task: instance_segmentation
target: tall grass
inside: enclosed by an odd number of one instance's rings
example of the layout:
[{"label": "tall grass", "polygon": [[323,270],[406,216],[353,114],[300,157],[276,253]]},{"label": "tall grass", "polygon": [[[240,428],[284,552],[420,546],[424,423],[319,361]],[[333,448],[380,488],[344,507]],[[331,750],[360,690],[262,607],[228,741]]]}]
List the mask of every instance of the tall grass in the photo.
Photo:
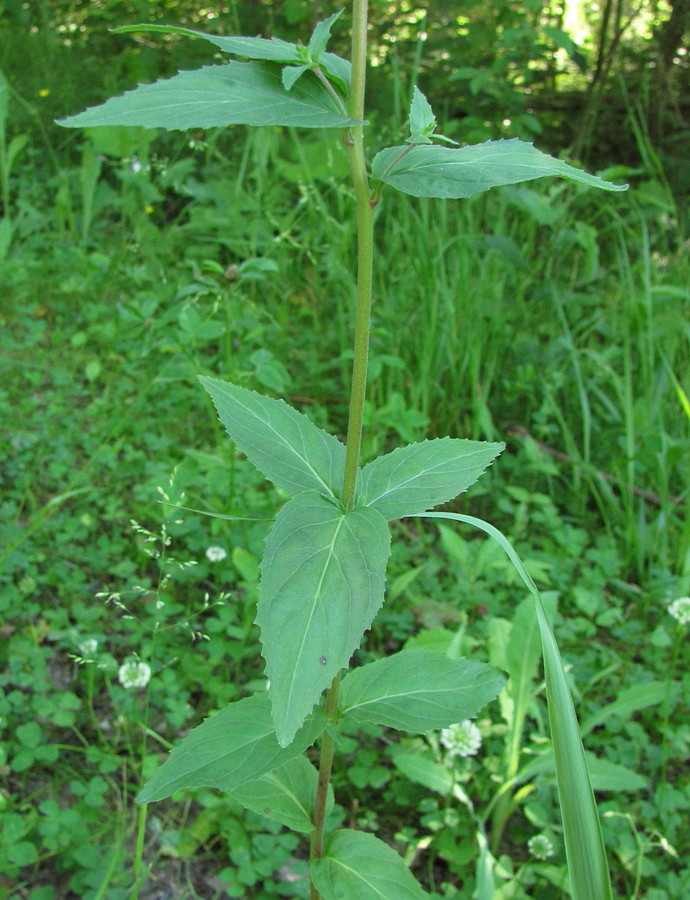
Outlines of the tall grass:
[{"label": "tall grass", "polygon": [[[652,566],[671,567],[688,552],[681,525],[688,494],[688,471],[682,460],[689,432],[674,378],[688,394],[689,264],[677,231],[676,209],[663,181],[651,176],[622,198],[605,198],[558,183],[502,189],[464,202],[436,204],[384,194],[379,232],[380,262],[376,273],[370,390],[391,441],[443,434],[492,439],[514,433],[516,447],[528,432],[557,458],[559,502],[574,515],[591,514],[612,537],[616,533],[624,570],[637,579]],[[329,167],[339,166],[338,152],[314,165],[314,148],[293,136],[291,149],[274,147],[271,164],[288,175],[285,191],[318,201],[273,213],[276,238],[253,250],[273,253],[281,266],[285,288],[283,322],[296,329],[304,315],[319,336],[311,347],[315,363],[296,375],[300,393],[329,404],[330,387],[347,369],[351,277],[338,261],[352,253],[352,234],[338,220],[348,199],[328,186]],[[340,374],[318,366],[333,354],[343,362]],[[249,180],[260,186],[263,161]],[[312,163],[300,171],[291,161]],[[343,411],[332,410],[337,423]]]}]

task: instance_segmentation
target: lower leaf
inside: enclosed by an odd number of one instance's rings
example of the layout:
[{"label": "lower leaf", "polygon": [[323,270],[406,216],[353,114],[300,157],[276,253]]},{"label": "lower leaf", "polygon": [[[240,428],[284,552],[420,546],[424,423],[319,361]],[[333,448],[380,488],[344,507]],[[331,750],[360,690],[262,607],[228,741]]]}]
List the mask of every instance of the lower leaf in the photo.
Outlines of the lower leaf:
[{"label": "lower leaf", "polygon": [[[318,777],[318,772],[305,756],[297,756],[281,766],[231,792],[231,796],[245,807],[259,814],[276,821],[298,832],[309,833],[313,827],[313,817]],[[326,809],[326,816],[331,811],[334,801],[332,789],[329,784],[329,791]]]},{"label": "lower leaf", "polygon": [[271,718],[269,697],[264,694],[257,694],[230,705],[194,729],[171,753],[168,759],[138,795],[137,802],[146,803],[163,799],[182,789],[210,787],[231,792],[252,779],[256,779],[287,762],[313,744],[325,728],[326,718],[318,709],[307,720],[289,747],[281,748],[278,743]]},{"label": "lower leaf", "polygon": [[311,882],[323,897],[333,900],[416,900],[429,896],[413,877],[402,858],[390,847],[370,833],[343,829],[335,832],[327,838],[323,857],[314,861],[311,866]]}]

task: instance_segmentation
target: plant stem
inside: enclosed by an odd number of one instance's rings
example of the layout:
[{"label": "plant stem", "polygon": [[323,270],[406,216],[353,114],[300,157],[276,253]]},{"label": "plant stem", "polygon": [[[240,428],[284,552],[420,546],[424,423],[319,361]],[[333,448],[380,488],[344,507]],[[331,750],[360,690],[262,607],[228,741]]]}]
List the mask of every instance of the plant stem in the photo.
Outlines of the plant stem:
[{"label": "plant stem", "polygon": [[[364,150],[363,127],[356,126],[351,129],[350,139],[346,144],[355,196],[357,239],[357,283],[353,364],[342,497],[345,510],[350,510],[354,507],[362,434],[369,342],[373,273],[373,213]],[[367,0],[353,0],[352,49],[352,77],[349,107],[350,116],[361,121],[364,117],[364,102],[367,44]],[[333,733],[326,729],[322,742],[317,792],[310,852],[310,863],[323,855],[325,814],[335,745]],[[335,725],[338,712],[340,677],[338,673],[328,691],[325,712],[331,723]],[[320,900],[319,893],[312,882],[310,888],[310,900]]]},{"label": "plant stem", "polygon": [[[357,290],[353,364],[343,489],[343,502],[346,509],[353,508],[361,441],[367,370],[373,271],[373,213],[364,150],[362,125],[351,128],[351,141],[347,146],[348,155],[355,196],[358,253],[357,270]],[[352,118],[363,119],[366,63],[367,0],[353,0],[352,77],[349,111]]]}]

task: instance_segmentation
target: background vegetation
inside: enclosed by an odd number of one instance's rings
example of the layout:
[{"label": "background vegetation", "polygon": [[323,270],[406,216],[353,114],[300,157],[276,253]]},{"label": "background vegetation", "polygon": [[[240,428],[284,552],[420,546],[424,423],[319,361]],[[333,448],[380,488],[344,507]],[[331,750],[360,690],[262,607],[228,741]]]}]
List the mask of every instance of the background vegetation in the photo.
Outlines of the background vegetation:
[{"label": "background vegetation", "polygon": [[[210,61],[207,45],[183,39],[109,34],[109,25],[162,20],[216,32],[306,37],[315,21],[334,10],[327,3],[75,2],[6,2],[0,16],[0,244],[1,586],[0,895],[35,899],[131,897],[137,816],[132,797],[174,741],[210,711],[264,686],[254,614],[258,560],[268,524],[284,499],[234,454],[194,376],[204,372],[287,397],[319,423],[343,435],[350,354],[353,242],[339,141],[278,128],[185,134],[112,129],[63,132],[52,121],[141,82]],[[415,79],[444,116],[443,132],[464,143],[517,134],[555,153],[569,149],[592,169],[631,183],[623,196],[588,191],[558,180],[500,189],[464,202],[432,203],[386,194],[382,204],[366,451],[369,457],[401,442],[442,435],[506,440],[509,449],[457,509],[487,518],[509,535],[551,603],[585,734],[618,896],[664,900],[690,892],[687,629],[667,611],[671,601],[690,594],[688,313],[690,304],[687,222],[687,58],[688,3],[432,2],[372,2],[371,150],[402,128]],[[358,656],[365,661],[409,642],[499,662],[510,668],[514,687],[478,722],[483,741],[477,756],[450,757],[436,737],[405,741],[372,727],[364,745],[341,745],[335,817],[384,834],[436,896],[472,897],[480,832],[486,828],[496,859],[497,897],[567,896],[539,673],[504,651],[521,634],[524,593],[498,549],[475,535],[403,521],[389,573],[389,599]],[[209,790],[150,808],[143,856],[153,870],[141,897],[304,897],[304,854],[293,835]],[[126,661],[144,661],[153,672],[146,688],[126,688],[117,675]],[[254,517],[257,522],[214,519],[172,505]],[[545,836],[554,852],[535,855],[533,837]],[[347,24],[338,33],[346,54]]]}]

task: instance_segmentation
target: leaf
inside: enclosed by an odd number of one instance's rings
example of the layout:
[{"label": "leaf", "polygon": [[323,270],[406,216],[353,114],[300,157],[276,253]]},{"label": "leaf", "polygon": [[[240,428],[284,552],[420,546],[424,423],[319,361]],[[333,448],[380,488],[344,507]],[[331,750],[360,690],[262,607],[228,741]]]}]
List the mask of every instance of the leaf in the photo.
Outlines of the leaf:
[{"label": "leaf", "polygon": [[230,705],[197,727],[177,746],[136,798],[138,803],[146,803],[163,799],[182,789],[210,787],[231,792],[248,781],[258,778],[288,761],[313,744],[324,729],[326,720],[319,709],[310,717],[290,746],[281,748],[278,744],[271,719],[269,697],[264,694],[257,694]]},{"label": "leaf", "polygon": [[264,39],[264,38],[237,36],[217,36],[178,26],[146,24],[133,24],[112,29],[113,33],[142,32],[155,32],[180,35],[203,39],[213,44],[225,53],[245,57],[249,59],[275,62],[280,63],[295,63],[300,61],[300,56],[296,45],[277,38]]},{"label": "leaf", "polygon": [[[231,796],[248,809],[302,833],[309,833],[313,828],[313,817],[318,779],[318,772],[305,756],[301,755],[294,758],[256,780],[250,781],[231,792]],[[326,814],[332,809],[334,801],[332,788],[329,786]]]},{"label": "leaf", "polygon": [[409,120],[411,140],[419,139],[425,137],[424,143],[429,143],[430,140],[427,133],[433,132],[436,126],[437,121],[432,109],[427,99],[417,86],[414,86],[410,110]]},{"label": "leaf", "polygon": [[383,602],[386,564],[390,550],[390,533],[384,518],[374,509],[358,509],[344,513],[317,492],[309,491],[294,498],[282,508],[266,541],[266,550],[261,566],[260,596],[256,621],[260,628],[277,736],[282,747],[288,745],[305,717],[338,672],[345,667]]},{"label": "leaf", "polygon": [[449,795],[453,789],[454,779],[450,771],[444,766],[419,753],[409,752],[397,752],[393,757],[393,761],[396,767],[401,772],[410,780],[445,796]]},{"label": "leaf", "polygon": [[592,753],[586,753],[587,763],[592,783],[593,790],[598,791],[627,792],[636,792],[644,789],[648,785],[648,780],[636,772],[625,766],[611,762],[609,760],[597,758]]},{"label": "leaf", "polygon": [[414,85],[409,118],[410,132],[410,137],[406,139],[406,143],[421,144],[431,144],[434,139],[439,140],[457,146],[457,142],[439,133],[435,133],[437,121],[432,109],[426,98],[418,88]]},{"label": "leaf", "polygon": [[[299,48],[294,44],[275,38],[268,39],[239,36],[216,36],[193,30],[175,26],[161,25],[132,25],[112,29],[114,33],[145,31],[157,31],[162,33],[177,34],[205,39],[215,45],[223,52],[252,59],[287,64],[300,64],[305,62]],[[351,80],[351,65],[348,61],[330,52],[323,52],[320,62],[323,71],[334,77],[345,92],[348,88]]]},{"label": "leaf", "polygon": [[402,858],[390,847],[371,833],[342,829],[334,832],[326,838],[323,856],[312,863],[310,868],[312,881],[317,891],[328,900],[396,900],[416,900],[429,896],[413,877]]},{"label": "leaf", "polygon": [[306,72],[310,70],[309,65],[303,65],[299,66],[285,66],[282,70],[282,82],[286,91],[290,91],[298,79]]},{"label": "leaf", "polygon": [[527,181],[548,175],[563,176],[588,185],[612,191],[626,190],[627,186],[615,185],[577,169],[538,150],[530,143],[513,139],[492,141],[460,148],[450,148],[423,145],[390,147],[379,152],[373,161],[372,176],[404,193],[419,197],[464,198],[497,186]]},{"label": "leaf", "polygon": [[212,398],[220,419],[232,439],[255,467],[276,485],[292,495],[312,489],[336,498],[342,487],[345,461],[345,447],[336,437],[315,426],[307,417],[284,402],[215,378],[200,375],[199,380]]},{"label": "leaf", "polygon": [[562,817],[567,860],[575,900],[611,900],[612,896],[608,865],[601,829],[574,707],[561,657],[538,590],[511,544],[499,530],[480,519],[458,513],[426,513],[425,518],[444,518],[473,525],[493,537],[507,554],[523,582],[534,598],[542,641],[545,677],[552,742],[554,752],[559,801]]},{"label": "leaf", "polygon": [[316,63],[320,61],[329,40],[332,26],[340,17],[345,9],[340,10],[323,21],[317,24],[310,38],[308,49],[309,56],[312,61]]},{"label": "leaf", "polygon": [[223,65],[209,66],[193,71],[183,71],[169,79],[144,85],[76,115],[57,121],[64,127],[82,127],[102,125],[140,125],[150,128],[161,127],[169,130],[234,125],[281,125],[313,128],[342,127],[361,123],[342,114],[329,94],[314,75],[301,78],[289,93],[282,84],[280,67],[272,63],[229,61]]},{"label": "leaf", "polygon": [[476,715],[479,710],[497,696],[505,682],[505,678],[492,666],[464,659],[452,659],[435,653],[418,650],[398,653],[356,669],[345,676],[341,690],[341,704],[343,713],[358,722],[378,724],[402,730],[421,733],[446,727]]},{"label": "leaf", "polygon": [[554,751],[559,800],[563,822],[565,844],[574,900],[610,900],[612,896],[608,864],[595,802],[571,694],[556,641],[537,593],[537,613],[542,637],[545,675],[552,742]]},{"label": "leaf", "polygon": [[633,712],[655,705],[660,705],[665,701],[670,688],[670,696],[676,701],[679,694],[679,684],[674,682],[670,686],[665,682],[650,682],[642,684],[637,684],[623,691],[610,703],[605,705],[595,712],[584,721],[581,727],[581,733],[585,735],[614,716],[627,721]]},{"label": "leaf", "polygon": [[362,469],[358,485],[357,504],[377,508],[388,520],[419,514],[434,506],[451,499],[474,483],[486,468],[504,448],[504,443],[480,442],[446,437],[405,446],[373,461]]}]

